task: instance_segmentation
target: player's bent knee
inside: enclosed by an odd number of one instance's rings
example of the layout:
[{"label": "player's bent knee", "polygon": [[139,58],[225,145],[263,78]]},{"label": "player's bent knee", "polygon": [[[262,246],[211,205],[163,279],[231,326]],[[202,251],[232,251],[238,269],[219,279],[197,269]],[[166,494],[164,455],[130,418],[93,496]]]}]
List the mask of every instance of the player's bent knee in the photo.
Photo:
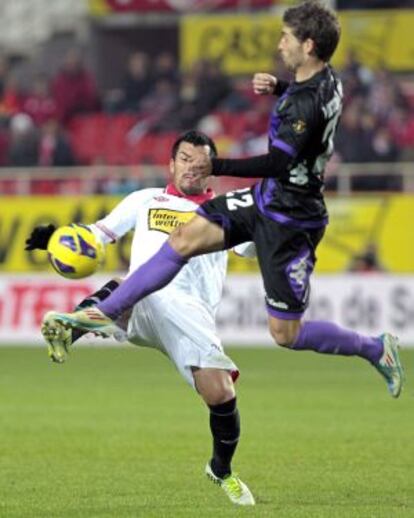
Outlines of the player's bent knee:
[{"label": "player's bent knee", "polygon": [[234,398],[236,394],[233,382],[230,373],[226,371],[218,369],[197,369],[193,374],[197,390],[207,405],[217,405],[222,404]]},{"label": "player's bent knee", "polygon": [[234,389],[232,390],[219,390],[209,394],[202,396],[205,403],[211,406],[219,405],[231,400],[236,396]]},{"label": "player's bent knee", "polygon": [[235,391],[233,383],[225,381],[224,383],[216,383],[207,390],[204,391],[204,394],[200,394],[208,405],[217,405],[225,403],[229,401],[235,397]]}]

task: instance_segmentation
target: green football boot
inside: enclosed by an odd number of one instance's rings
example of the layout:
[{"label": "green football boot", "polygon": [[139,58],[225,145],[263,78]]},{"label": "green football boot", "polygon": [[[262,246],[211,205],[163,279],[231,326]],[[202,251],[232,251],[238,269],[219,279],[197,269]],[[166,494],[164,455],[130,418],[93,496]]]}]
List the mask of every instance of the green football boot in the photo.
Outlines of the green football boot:
[{"label": "green football boot", "polygon": [[209,463],[206,464],[205,471],[207,477],[216,484],[220,486],[232,502],[238,505],[246,506],[255,505],[255,500],[251,492],[245,483],[244,484],[236,474],[231,474],[221,478],[217,477],[213,472]]},{"label": "green football boot", "polygon": [[104,337],[108,337],[112,336],[119,331],[119,328],[113,320],[108,317],[97,308],[95,307],[89,307],[70,313],[49,312],[46,316],[61,324],[66,328],[75,328],[92,333],[97,336]]},{"label": "green football boot", "polygon": [[404,382],[404,373],[399,355],[399,347],[397,338],[389,333],[385,333],[379,337],[383,344],[383,354],[377,363],[373,364],[380,374],[385,378],[389,392],[393,398],[398,398],[401,392]]},{"label": "green football boot", "polygon": [[41,328],[41,332],[48,346],[48,354],[52,361],[56,363],[64,363],[67,359],[72,342],[72,328],[66,328],[59,322],[54,319],[54,312],[48,312],[45,316]]}]

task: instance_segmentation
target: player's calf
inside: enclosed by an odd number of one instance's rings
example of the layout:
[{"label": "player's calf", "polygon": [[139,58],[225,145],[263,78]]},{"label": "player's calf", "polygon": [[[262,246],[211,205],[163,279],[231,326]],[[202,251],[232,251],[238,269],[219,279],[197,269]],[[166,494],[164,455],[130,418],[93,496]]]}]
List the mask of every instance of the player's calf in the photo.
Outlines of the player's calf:
[{"label": "player's calf", "polygon": [[299,333],[301,324],[301,320],[286,320],[270,316],[269,315],[268,323],[270,332],[276,344],[282,347],[291,348],[295,342]]}]

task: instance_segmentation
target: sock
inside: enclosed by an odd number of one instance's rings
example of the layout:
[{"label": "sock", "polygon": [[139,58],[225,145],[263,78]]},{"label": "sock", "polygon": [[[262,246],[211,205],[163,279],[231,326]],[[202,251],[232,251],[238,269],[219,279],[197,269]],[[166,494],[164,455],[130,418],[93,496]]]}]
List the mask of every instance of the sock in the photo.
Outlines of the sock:
[{"label": "sock", "polygon": [[240,434],[240,419],[235,398],[220,405],[209,406],[210,410],[210,427],[213,437],[213,453],[211,461],[211,467],[213,472],[217,477],[222,478],[231,473],[231,461],[236,450]]},{"label": "sock", "polygon": [[[112,279],[103,286],[97,291],[88,296],[84,299],[76,306],[75,310],[79,310],[88,307],[93,306],[97,304],[105,299],[120,285],[120,281]],[[72,344],[81,337],[88,332],[77,328],[72,328]]]},{"label": "sock", "polygon": [[180,255],[166,241],[156,254],[138,268],[104,301],[96,305],[105,315],[114,320],[140,300],[151,293],[160,289],[167,285],[178,273],[187,262],[185,258]]},{"label": "sock", "polygon": [[372,363],[377,363],[381,357],[383,352],[383,344],[379,338],[362,335],[350,330],[341,327],[333,323],[324,321],[309,321],[303,323],[302,327],[296,340],[292,347],[295,350],[310,350],[321,353],[349,356],[356,355],[364,358],[368,360]]}]

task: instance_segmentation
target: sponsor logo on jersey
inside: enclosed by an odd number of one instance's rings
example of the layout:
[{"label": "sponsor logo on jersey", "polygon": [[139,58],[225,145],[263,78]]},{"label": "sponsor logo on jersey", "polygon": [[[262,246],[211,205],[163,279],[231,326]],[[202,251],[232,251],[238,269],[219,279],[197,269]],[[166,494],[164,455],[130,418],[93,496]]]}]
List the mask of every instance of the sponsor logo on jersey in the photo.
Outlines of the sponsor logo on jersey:
[{"label": "sponsor logo on jersey", "polygon": [[271,306],[280,309],[289,309],[289,308],[288,304],[282,301],[275,301],[274,299],[267,296],[266,297],[266,302]]},{"label": "sponsor logo on jersey", "polygon": [[306,124],[304,120],[298,119],[292,123],[293,130],[298,134],[302,134],[305,130],[306,128]]},{"label": "sponsor logo on jersey", "polygon": [[309,294],[309,278],[313,270],[314,263],[313,262],[310,251],[305,249],[301,253],[298,257],[289,263],[286,269],[289,283],[298,300],[304,303],[307,299]]},{"label": "sponsor logo on jersey", "polygon": [[196,212],[185,212],[168,209],[161,208],[157,209],[149,209],[148,218],[148,230],[155,230],[169,234],[177,228],[191,220],[195,213]]},{"label": "sponsor logo on jersey", "polygon": [[170,200],[170,199],[166,197],[161,195],[162,196],[156,196],[155,195],[154,200],[161,202],[169,202]]}]

